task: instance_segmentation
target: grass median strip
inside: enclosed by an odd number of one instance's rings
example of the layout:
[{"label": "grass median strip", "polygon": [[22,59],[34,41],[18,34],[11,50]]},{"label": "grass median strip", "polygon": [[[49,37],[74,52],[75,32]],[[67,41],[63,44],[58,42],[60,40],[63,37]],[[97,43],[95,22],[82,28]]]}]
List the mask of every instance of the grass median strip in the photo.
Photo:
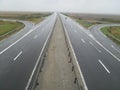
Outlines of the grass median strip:
[{"label": "grass median strip", "polygon": [[105,27],[101,29],[102,32],[111,39],[115,42],[120,45],[120,26],[112,26],[108,27]]},{"label": "grass median strip", "polygon": [[0,39],[2,39],[20,30],[24,27],[24,24],[19,22],[15,22],[5,21],[0,20]]}]

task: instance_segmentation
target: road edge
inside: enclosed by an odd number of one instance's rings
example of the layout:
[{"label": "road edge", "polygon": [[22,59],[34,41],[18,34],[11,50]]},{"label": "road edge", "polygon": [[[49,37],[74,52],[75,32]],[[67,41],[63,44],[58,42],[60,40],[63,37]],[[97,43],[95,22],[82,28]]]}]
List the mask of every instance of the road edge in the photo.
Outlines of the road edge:
[{"label": "road edge", "polygon": [[[34,68],[33,69],[26,86],[25,86],[25,90],[29,90],[30,87],[32,88],[30,90],[34,90],[35,89],[38,82],[37,82],[39,74],[40,73],[44,63],[45,57],[46,55],[47,48],[49,46],[49,44],[53,31],[54,28],[56,23],[56,17],[55,17],[54,25],[52,25],[52,27],[50,28],[50,31],[47,37],[47,39],[45,40],[45,42],[39,55],[39,56],[35,64]],[[32,83],[33,77],[34,77],[34,82]],[[35,75],[35,73],[37,74]],[[34,75],[36,76],[34,77]],[[31,83],[33,84],[31,85]],[[52,15],[51,15],[52,16]],[[38,27],[39,27],[39,26]],[[31,86],[30,86],[31,85]]]},{"label": "road edge", "polygon": [[74,50],[69,37],[68,34],[68,33],[64,24],[63,25],[63,21],[60,15],[60,19],[62,23],[64,31],[66,41],[69,52],[70,60],[72,60],[72,62],[74,70],[75,76],[76,76],[75,81],[77,81],[77,83],[79,87],[80,90],[88,90],[87,86],[84,79],[82,72],[77,60]]}]

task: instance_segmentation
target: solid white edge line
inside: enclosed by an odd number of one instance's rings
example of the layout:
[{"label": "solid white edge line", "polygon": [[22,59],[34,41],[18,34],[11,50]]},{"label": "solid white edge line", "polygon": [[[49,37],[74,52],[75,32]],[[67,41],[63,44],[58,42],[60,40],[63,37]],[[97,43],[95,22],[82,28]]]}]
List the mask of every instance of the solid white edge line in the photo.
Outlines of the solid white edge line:
[{"label": "solid white edge line", "polygon": [[49,32],[49,34],[47,38],[41,51],[36,63],[34,68],[29,79],[25,88],[25,90],[28,90],[30,84],[33,76],[37,67],[38,64],[40,59],[45,47],[50,36],[51,32]]},{"label": "solid white edge line", "polygon": [[110,72],[100,59],[99,58],[99,62],[110,75]]},{"label": "solid white edge line", "polygon": [[32,32],[41,25],[41,24],[37,26],[33,29],[32,29],[27,33],[20,38],[9,46],[0,52],[1,55],[3,53],[14,45],[20,41]]},{"label": "solid white edge line", "polygon": [[[30,83],[31,83],[31,81],[45,47],[48,40],[49,39],[49,34],[45,42],[44,45],[41,51],[31,75],[25,88],[25,90],[28,90]],[[49,33],[50,34],[50,33]]]},{"label": "solid white edge line", "polygon": [[[6,48],[1,51],[0,54],[2,54],[3,53],[14,45],[20,41],[32,32],[43,24],[45,20],[44,21],[38,24],[33,28],[35,29],[29,29],[31,30],[27,33],[23,35],[23,36],[13,43]],[[48,16],[48,18],[46,20],[50,18]]]},{"label": "solid white edge line", "polygon": [[20,52],[19,53],[14,59],[14,62],[22,53],[22,51]]},{"label": "solid white edge line", "polygon": [[[99,45],[105,50],[112,56],[119,61],[120,61],[120,59],[107,49],[98,41],[96,39],[92,34],[89,34],[82,30],[84,33],[85,33],[91,38]],[[79,24],[77,22],[73,22],[76,23],[79,28],[81,29]]]},{"label": "solid white edge line", "polygon": [[[81,76],[82,80],[85,90],[88,90],[84,77],[80,68],[80,66],[77,60],[75,53],[73,49],[73,46],[72,45],[69,37],[66,29],[64,25],[64,22],[63,24],[64,28],[67,36],[68,38],[69,43],[70,41],[70,46],[72,50],[73,54],[75,58],[75,61],[77,65],[79,72],[79,73]],[[63,20],[62,19],[62,21],[63,21]]]},{"label": "solid white edge line", "polygon": [[120,59],[112,53],[107,49],[99,42],[96,40],[94,41],[97,43],[105,50],[112,56],[119,61],[120,61]]},{"label": "solid white edge line", "polygon": [[[89,36],[89,34],[82,30],[84,33],[85,33],[91,38],[99,45],[105,50],[112,56],[119,61],[120,61],[120,59],[107,49],[98,41],[96,39],[91,33]],[[77,22],[75,23],[78,25],[79,25]],[[79,27],[80,29],[80,26]]]}]

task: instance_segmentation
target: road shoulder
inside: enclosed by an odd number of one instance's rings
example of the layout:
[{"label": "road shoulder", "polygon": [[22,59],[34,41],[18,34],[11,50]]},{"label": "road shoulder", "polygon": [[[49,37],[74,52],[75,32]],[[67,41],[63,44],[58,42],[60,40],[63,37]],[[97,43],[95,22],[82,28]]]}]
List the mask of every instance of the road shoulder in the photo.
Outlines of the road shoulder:
[{"label": "road shoulder", "polygon": [[74,84],[74,80],[75,76],[74,77],[74,72],[72,72],[72,66],[70,62],[69,64],[69,59],[65,41],[65,38],[63,30],[62,25],[59,19],[58,19],[54,30],[53,32],[53,36],[52,36],[48,50],[47,56],[45,61],[44,66],[41,73],[40,74],[38,79],[39,85],[40,86],[37,86],[36,90],[78,90],[78,88],[76,84]]}]

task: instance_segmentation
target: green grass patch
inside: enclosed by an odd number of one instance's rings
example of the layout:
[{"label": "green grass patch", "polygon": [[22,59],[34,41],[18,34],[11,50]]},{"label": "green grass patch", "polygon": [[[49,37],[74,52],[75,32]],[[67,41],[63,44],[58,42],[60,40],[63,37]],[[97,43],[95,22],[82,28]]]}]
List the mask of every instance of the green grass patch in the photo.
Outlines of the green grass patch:
[{"label": "green grass patch", "polygon": [[21,30],[24,26],[25,25],[19,22],[14,22],[4,21],[0,20],[0,39],[4,37],[9,36],[11,34],[16,32],[17,31]]},{"label": "green grass patch", "polygon": [[30,21],[35,23],[36,24],[40,23],[43,19],[44,21],[44,17],[42,18],[35,18],[29,19],[26,21]]},{"label": "green grass patch", "polygon": [[13,19],[17,19],[21,20],[30,21],[36,24],[40,22],[46,17],[52,14],[50,13],[25,13],[27,14],[23,13],[25,14],[0,14],[0,18],[4,18]]},{"label": "green grass patch", "polygon": [[77,22],[78,22],[82,25],[84,26],[82,27],[88,28],[93,25],[97,24],[101,24],[101,22],[97,21],[84,20],[77,20]]},{"label": "green grass patch", "polygon": [[101,29],[102,32],[111,39],[118,44],[120,44],[120,26],[112,26],[108,27],[105,27]]}]

